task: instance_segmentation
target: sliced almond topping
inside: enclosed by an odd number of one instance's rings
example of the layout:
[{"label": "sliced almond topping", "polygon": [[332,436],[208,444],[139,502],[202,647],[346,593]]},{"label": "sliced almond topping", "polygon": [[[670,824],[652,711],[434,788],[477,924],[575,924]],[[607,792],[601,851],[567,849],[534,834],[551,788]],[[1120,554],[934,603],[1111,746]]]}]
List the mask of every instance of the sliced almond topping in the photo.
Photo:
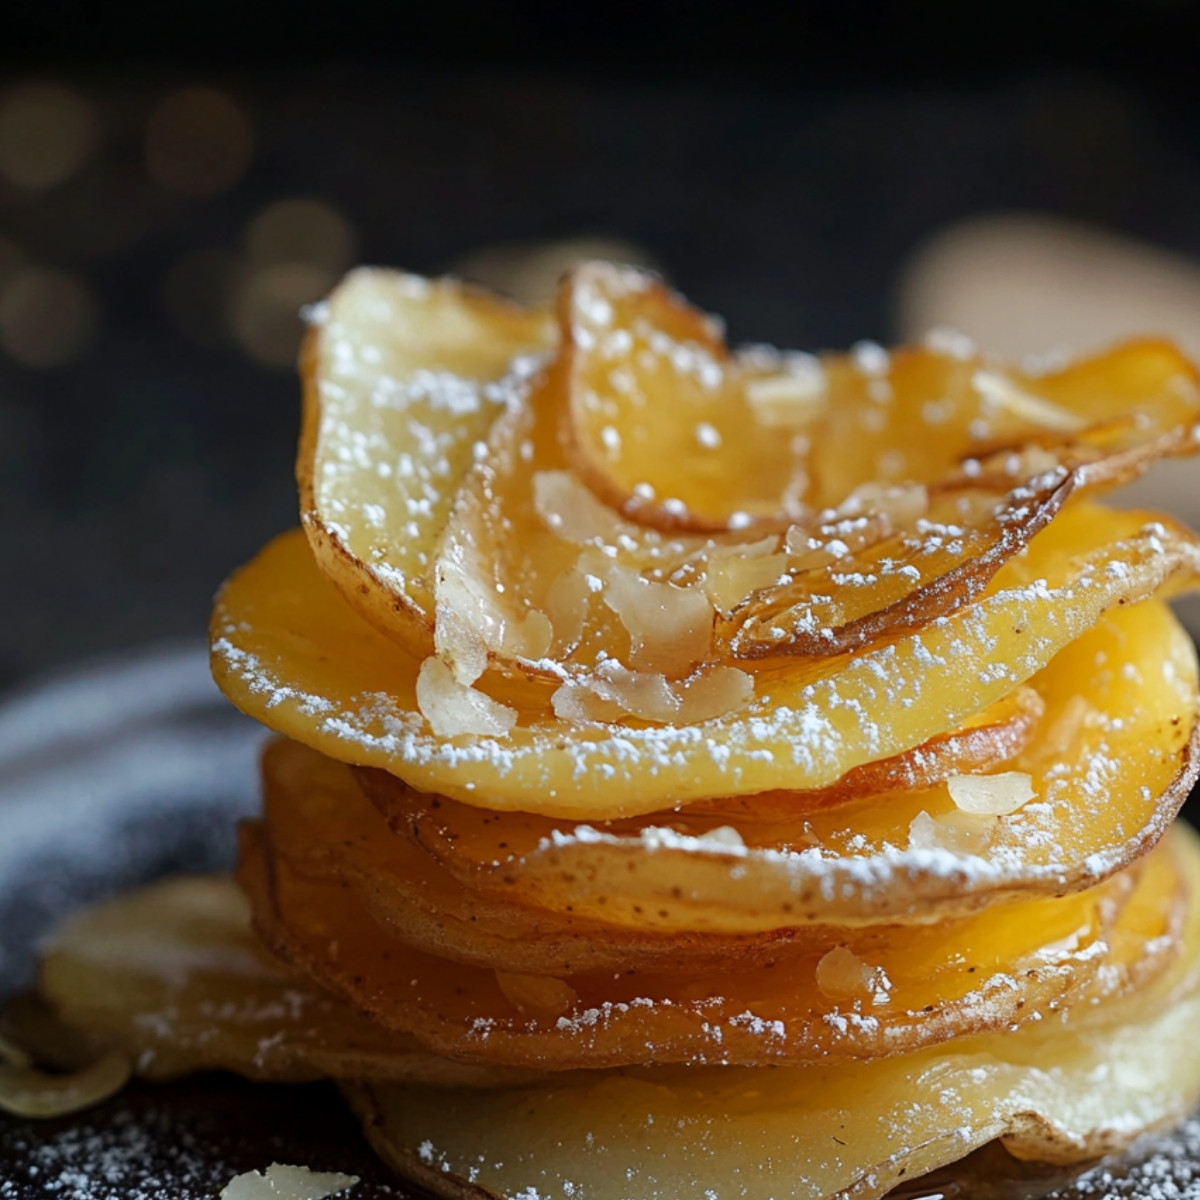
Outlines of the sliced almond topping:
[{"label": "sliced almond topping", "polygon": [[845,946],[837,946],[826,953],[819,961],[816,970],[816,979],[819,990],[827,997],[834,1000],[851,1001],[871,1000],[876,1006],[888,1003],[892,985],[886,973],[880,968],[870,966]]},{"label": "sliced almond topping", "polygon": [[630,634],[630,665],[637,671],[658,672],[675,677],[683,675],[710,655],[714,620],[712,605],[702,590],[644,580],[638,572],[611,564],[602,594],[605,602],[618,616]]},{"label": "sliced almond topping", "polygon": [[[789,566],[789,560],[786,554],[769,553],[764,555],[738,555],[726,554],[710,557],[705,574],[704,590],[713,606],[726,615],[730,614],[753,593],[774,585],[784,576]],[[773,546],[777,544],[777,538],[766,539]]]},{"label": "sliced almond topping", "polygon": [[336,1173],[315,1172],[305,1166],[293,1166],[274,1163],[265,1172],[251,1171],[236,1177],[221,1191],[220,1200],[324,1200],[354,1187],[359,1181],[359,1177]]},{"label": "sliced almond topping", "polygon": [[782,373],[748,379],[745,385],[745,395],[757,421],[764,426],[776,428],[797,428],[806,424],[820,414],[827,402],[827,386],[825,374],[818,360],[813,359]]},{"label": "sliced almond topping", "polygon": [[476,689],[459,683],[449,665],[432,655],[421,666],[416,687],[418,706],[436,736],[449,737],[465,734],[500,736],[508,734],[516,724],[517,711],[494,700]]},{"label": "sliced almond topping", "polygon": [[951,798],[959,810],[969,814],[995,816],[1012,813],[1030,801],[1034,795],[1031,776],[1027,773],[1011,771],[988,775],[955,775],[947,778],[947,785]]},{"label": "sliced almond topping", "polygon": [[613,660],[607,660],[594,671],[566,682],[559,687],[551,698],[554,711],[560,718],[580,722],[611,722],[630,716],[666,724],[691,724],[725,715],[745,705],[753,697],[753,677],[735,668],[721,666],[702,671],[683,681],[672,683],[660,674],[631,671]]},{"label": "sliced almond topping", "polygon": [[568,541],[583,545],[597,542],[612,543],[629,527],[614,510],[603,503],[569,471],[556,470],[538,472],[533,479],[534,506],[547,529]]},{"label": "sliced almond topping", "polygon": [[990,816],[955,810],[935,818],[922,810],[909,824],[909,848],[916,850],[940,850],[962,855],[976,855],[987,849],[998,823]]},{"label": "sliced almond topping", "polygon": [[478,612],[475,594],[467,585],[461,571],[442,562],[437,572],[435,586],[436,610],[434,637],[436,654],[450,667],[456,680],[465,686],[474,683],[483,673],[488,663],[488,646],[471,615]]}]

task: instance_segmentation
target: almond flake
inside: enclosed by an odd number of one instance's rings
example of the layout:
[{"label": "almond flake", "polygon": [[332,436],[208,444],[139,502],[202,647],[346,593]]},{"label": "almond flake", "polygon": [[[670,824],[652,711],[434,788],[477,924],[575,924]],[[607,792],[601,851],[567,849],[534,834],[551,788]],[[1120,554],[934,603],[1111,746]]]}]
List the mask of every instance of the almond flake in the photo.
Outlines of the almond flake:
[{"label": "almond flake", "polygon": [[951,797],[958,809],[968,814],[996,816],[1012,813],[1033,799],[1032,777],[1027,773],[1011,771],[988,775],[954,775],[947,778],[947,787]]},{"label": "almond flake", "polygon": [[457,681],[450,666],[434,655],[424,661],[419,672],[416,689],[418,707],[437,737],[451,737],[464,734],[506,736],[516,724],[517,716],[516,710],[500,703],[474,688]]}]

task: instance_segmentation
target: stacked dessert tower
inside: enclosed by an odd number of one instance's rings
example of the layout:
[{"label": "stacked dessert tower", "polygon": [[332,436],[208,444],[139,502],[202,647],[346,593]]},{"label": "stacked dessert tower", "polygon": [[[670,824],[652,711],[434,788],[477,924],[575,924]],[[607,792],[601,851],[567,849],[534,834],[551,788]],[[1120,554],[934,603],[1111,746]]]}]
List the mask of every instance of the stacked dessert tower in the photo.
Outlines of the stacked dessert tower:
[{"label": "stacked dessert tower", "polygon": [[[216,1063],[267,1076],[339,1075],[376,1148],[403,1173],[441,1195],[592,1200],[873,1197],[999,1138],[1013,1157],[1063,1163],[1095,1157],[1185,1113],[1200,1094],[1199,854],[1192,834],[1169,826],[1197,773],[1196,651],[1166,602],[1200,575],[1200,541],[1163,515],[1102,507],[1096,498],[1164,457],[1200,450],[1200,376],[1172,345],[1143,339],[1041,374],[1001,366],[953,334],[893,354],[867,343],[840,357],[726,348],[719,325],[642,272],[592,263],[565,278],[552,311],[525,311],[456,283],[357,271],[314,313],[303,361],[305,408],[299,465],[303,528],[274,541],[221,591],[213,622],[214,673],[231,701],[281,735],[264,753],[264,815],[243,827],[239,876],[259,939],[285,967],[262,965],[321,1011],[320,1022],[259,1022],[255,1052],[232,1051],[233,1017],[191,1055],[146,1054],[146,1032],[110,1019],[161,1074]],[[69,935],[47,962],[47,989],[68,1012],[71,946]],[[193,1017],[175,991],[175,1033]]]}]

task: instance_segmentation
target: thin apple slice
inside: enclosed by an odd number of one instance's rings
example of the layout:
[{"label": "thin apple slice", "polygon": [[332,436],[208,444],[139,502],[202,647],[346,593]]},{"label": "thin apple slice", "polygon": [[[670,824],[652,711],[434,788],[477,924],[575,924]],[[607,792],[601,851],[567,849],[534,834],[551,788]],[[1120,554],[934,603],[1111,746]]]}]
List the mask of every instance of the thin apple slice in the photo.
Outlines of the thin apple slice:
[{"label": "thin apple slice", "polygon": [[[734,370],[718,324],[673,293],[653,275],[631,268],[594,262],[577,268],[565,278],[558,299],[563,387],[566,391],[562,433],[574,469],[602,500],[631,518],[660,528],[708,531],[750,527],[763,520],[775,526],[804,489],[804,455],[789,448],[799,430],[757,418],[752,399],[755,378],[747,389],[741,373]],[[811,398],[820,381],[810,358],[800,355],[778,361],[780,371],[766,383],[780,409],[787,386]],[[803,508],[793,504],[791,516],[799,516]]]},{"label": "thin apple slice", "polygon": [[709,935],[634,929],[493,897],[466,888],[411,839],[395,836],[359,787],[352,769],[293,742],[278,740],[267,746],[263,760],[264,816],[261,836],[271,853],[301,877],[345,883],[382,929],[417,949],[445,959],[530,976],[563,976],[582,972],[643,970],[727,973],[763,966],[810,947],[824,931],[803,927],[751,935]]},{"label": "thin apple slice", "polygon": [[[434,1053],[471,1063],[555,1070],[663,1063],[773,1065],[901,1054],[963,1036],[1040,1020],[1084,997],[1100,1001],[1161,974],[1177,953],[1187,892],[1168,846],[1138,867],[1087,893],[994,907],[955,923],[833,930],[802,953],[732,974],[605,970],[552,978],[481,969],[430,956],[391,936],[371,920],[350,887],[299,876],[247,828],[238,875],[251,897],[256,929],[277,954],[393,1031],[411,1034]],[[1111,954],[1107,935],[1120,927],[1127,907],[1148,939],[1121,938],[1120,945],[1133,957],[1124,963]]]},{"label": "thin apple slice", "polygon": [[926,346],[873,355],[867,363],[856,357],[823,359],[835,403],[827,405],[812,441],[821,448],[811,461],[812,504],[834,505],[860,485],[906,480],[929,483],[986,477],[986,459],[1011,474],[1026,469],[1021,459],[1030,453],[1035,471],[1056,461],[1072,470],[1114,458],[1111,468],[1088,467],[1088,485],[1106,487],[1140,472],[1157,456],[1194,453],[1200,414],[1200,377],[1194,364],[1175,346],[1162,340],[1136,339],[1038,376],[996,365],[977,353],[955,353]]},{"label": "thin apple slice", "polygon": [[950,730],[903,754],[861,765],[827,787],[806,792],[783,790],[742,797],[722,797],[688,806],[689,814],[707,812],[724,816],[734,824],[745,818],[757,820],[794,817],[798,812],[847,803],[851,800],[895,792],[926,790],[954,775],[983,774],[1014,758],[1029,744],[1045,711],[1045,704],[1036,690],[1023,685],[956,729]]},{"label": "thin apple slice", "polygon": [[[1121,1150],[1147,1131],[1184,1117],[1200,1096],[1200,1041],[1193,1033],[1200,1016],[1200,926],[1193,901],[1183,953],[1173,968],[1151,986],[1120,1000],[1089,1007],[1065,1022],[1047,1021],[868,1063],[824,1063],[795,1068],[670,1067],[562,1074],[537,1087],[487,1093],[349,1085],[345,1088],[375,1149],[404,1176],[447,1200],[511,1200],[523,1196],[576,1196],[591,1200],[756,1200],[873,1200],[998,1138],[1019,1158],[1061,1163],[1082,1162]],[[1192,838],[1183,832],[1193,897],[1200,881]]]},{"label": "thin apple slice", "polygon": [[247,900],[228,876],[177,878],[127,893],[76,914],[54,933],[40,960],[38,989],[69,1028],[126,1053],[141,1076],[160,1080],[206,1070],[230,1070],[252,1079],[294,1081],[346,1076],[468,1086],[511,1086],[532,1074],[467,1067],[435,1058],[410,1038],[387,1032],[270,956],[252,934]]},{"label": "thin apple slice", "polygon": [[364,775],[368,791],[397,831],[413,838],[463,884],[482,893],[640,928],[751,932],[805,923],[844,924],[926,920],[977,909],[1005,896],[1085,888],[1136,858],[1163,834],[1200,770],[1196,648],[1164,603],[1119,607],[1065,648],[1030,682],[1046,707],[1037,731],[1002,769],[1020,774],[1032,799],[1006,815],[964,813],[945,780],[913,790],[900,778],[884,793],[858,795],[833,807],[814,807],[798,794],[790,811],[780,794],[729,801],[600,824],[568,824],[528,812],[496,813],[388,785],[381,774]]},{"label": "thin apple slice", "polygon": [[544,311],[525,310],[453,280],[432,281],[392,271],[361,269],[350,274],[316,312],[302,352],[304,404],[297,468],[303,524],[318,564],[362,615],[414,653],[431,650],[434,615],[432,566],[435,548],[459,481],[493,421],[526,385],[539,359],[554,348],[554,328]]},{"label": "thin apple slice", "polygon": [[649,724],[585,725],[554,718],[546,697],[497,696],[517,707],[518,721],[506,735],[438,737],[418,712],[416,686],[420,661],[364,623],[317,571],[303,537],[283,535],[227,583],[216,602],[211,639],[214,675],[231,702],[277,731],[342,761],[388,770],[420,789],[476,805],[585,820],[609,820],[719,796],[828,786],[857,766],[905,752],[968,720],[1027,680],[1113,606],[1127,605],[1167,589],[1191,585],[1200,573],[1200,542],[1170,522],[1149,520],[1146,514],[1072,505],[997,575],[990,594],[917,632],[848,658],[792,662],[754,675],[754,697],[738,712],[694,725]]},{"label": "thin apple slice", "polygon": [[852,552],[845,542],[860,525],[880,519],[870,509],[830,514],[812,533],[796,529],[797,556],[788,556],[780,580],[750,593],[718,626],[718,637],[736,658],[756,658],[782,654],[836,655],[912,628],[918,629],[970,602],[987,587],[1000,567],[1023,548],[1056,515],[1076,485],[1071,475],[1061,468],[1053,468],[1008,492],[964,487],[944,490],[931,497],[923,512],[887,534]]}]

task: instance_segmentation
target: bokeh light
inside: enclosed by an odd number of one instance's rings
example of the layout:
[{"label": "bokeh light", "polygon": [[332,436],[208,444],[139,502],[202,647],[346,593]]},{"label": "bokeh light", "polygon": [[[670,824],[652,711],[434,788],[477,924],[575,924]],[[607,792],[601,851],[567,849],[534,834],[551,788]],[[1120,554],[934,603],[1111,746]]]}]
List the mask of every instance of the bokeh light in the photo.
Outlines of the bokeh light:
[{"label": "bokeh light", "polygon": [[265,267],[250,274],[234,300],[233,327],[238,340],[247,352],[261,364],[279,368],[294,368],[302,334],[301,307],[319,299],[328,291],[332,281],[331,274],[324,268],[304,263],[290,262]]},{"label": "bokeh light", "polygon": [[661,266],[650,252],[633,242],[615,237],[581,237],[555,241],[499,244],[464,256],[453,264],[453,271],[463,278],[507,295],[524,304],[542,303],[552,296],[562,274],[572,267],[590,259],[603,259],[644,267],[662,272]]},{"label": "bokeh light", "polygon": [[77,173],[90,158],[97,145],[99,128],[91,103],[77,91],[55,83],[31,83],[10,89],[0,97],[0,173],[13,184],[32,190],[42,190],[61,184]]},{"label": "bokeh light", "polygon": [[89,289],[81,279],[65,271],[45,267],[31,266],[14,272],[0,287],[0,345],[10,357],[27,367],[45,369],[63,366],[78,358],[92,343],[98,326],[98,307]]},{"label": "bokeh light", "polygon": [[177,90],[166,97],[152,115],[148,128],[145,148],[147,168],[154,179],[164,188],[189,196],[209,196],[228,188],[246,171],[253,155],[253,136],[249,121],[239,106],[225,94],[210,88],[196,87]]},{"label": "bokeh light", "polygon": [[318,199],[301,197],[283,200],[268,206],[252,222],[246,236],[247,256],[253,266],[271,266],[290,262],[322,267],[334,275],[340,275],[354,261],[356,253],[356,237],[348,220],[330,205]]},{"label": "bokeh light", "polygon": [[311,197],[292,197],[273,202],[260,211],[250,223],[245,234],[245,266],[232,301],[232,328],[240,344],[260,364],[281,368],[294,368],[303,330],[300,308],[325,296],[355,258],[358,240],[350,221],[327,202]]}]

